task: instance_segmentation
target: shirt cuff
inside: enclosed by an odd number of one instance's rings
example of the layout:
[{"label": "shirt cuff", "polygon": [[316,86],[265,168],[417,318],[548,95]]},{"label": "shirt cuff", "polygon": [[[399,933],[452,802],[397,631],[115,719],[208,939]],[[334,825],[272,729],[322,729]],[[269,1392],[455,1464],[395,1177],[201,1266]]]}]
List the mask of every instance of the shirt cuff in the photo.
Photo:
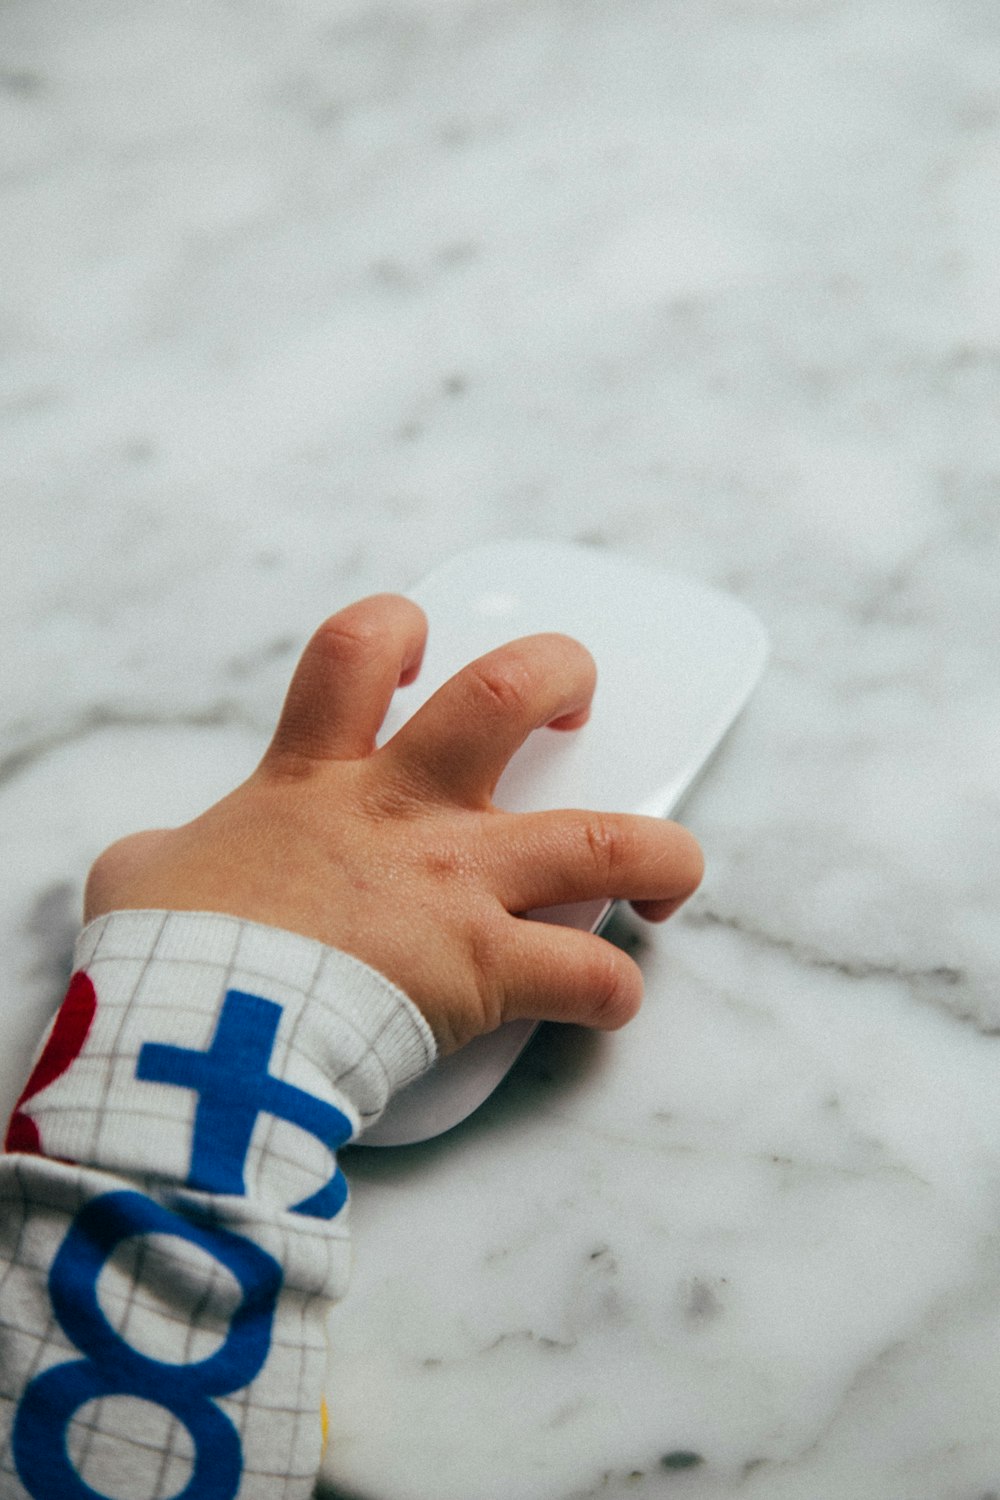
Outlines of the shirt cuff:
[{"label": "shirt cuff", "polygon": [[[57,1017],[35,1072],[44,1072],[23,1102],[45,1155],[122,1172],[185,1178],[192,1130],[204,1090],[220,1097],[227,1092],[225,1040],[245,1045],[237,1034],[248,1017],[269,1036],[251,1040],[254,1058],[237,1060],[233,1088],[246,1093],[248,1067],[262,1090],[291,1086],[281,1097],[302,1101],[307,1094],[333,1105],[345,1118],[345,1138],[353,1138],[379,1117],[392,1095],[432,1065],[437,1051],[431,1029],[408,997],[387,978],[357,958],[298,934],[217,913],[123,910],[100,917],[85,927],[75,946],[75,1014],[72,1023]],[[322,1182],[329,1164],[322,1144],[284,1137],[294,1126],[293,1114],[256,1133],[247,1160],[247,1192],[256,1176],[263,1195],[294,1202],[281,1176],[305,1174]],[[52,1048],[64,1053],[74,1027],[82,1031],[69,1056],[51,1066]],[[147,1065],[150,1054],[172,1060],[162,1079]],[[90,1012],[81,1030],[81,1006]],[[261,1095],[260,1111],[271,1108]]]}]

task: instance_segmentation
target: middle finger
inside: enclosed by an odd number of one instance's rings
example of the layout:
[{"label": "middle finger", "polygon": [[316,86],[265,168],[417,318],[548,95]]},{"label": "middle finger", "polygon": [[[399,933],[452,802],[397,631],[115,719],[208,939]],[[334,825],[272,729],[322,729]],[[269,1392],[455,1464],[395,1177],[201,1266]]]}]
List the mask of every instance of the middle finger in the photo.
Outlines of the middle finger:
[{"label": "middle finger", "polygon": [[422,789],[469,806],[486,807],[509,760],[533,730],[553,722],[576,728],[584,720],[595,687],[596,669],[592,657],[580,643],[562,634],[540,634],[515,640],[477,659],[446,682],[383,747],[382,755]]}]

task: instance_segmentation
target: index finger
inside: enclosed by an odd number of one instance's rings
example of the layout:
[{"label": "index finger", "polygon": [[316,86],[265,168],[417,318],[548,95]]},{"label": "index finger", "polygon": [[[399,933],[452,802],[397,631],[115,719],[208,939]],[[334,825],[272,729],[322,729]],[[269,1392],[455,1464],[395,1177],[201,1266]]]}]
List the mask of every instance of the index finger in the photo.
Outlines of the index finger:
[{"label": "index finger", "polygon": [[272,764],[293,758],[312,760],[351,759],[369,755],[397,684],[412,679],[422,657],[427,627],[426,617],[413,602],[399,595],[381,594],[356,601],[329,618],[314,632],[293,675],[267,757]]},{"label": "index finger", "polygon": [[413,716],[379,753],[401,773],[430,795],[477,807],[488,806],[494,789],[509,760],[534,729],[553,724],[568,728],[584,723],[596,683],[596,665],[586,648],[568,636],[552,633],[520,638],[484,655],[453,676]]}]

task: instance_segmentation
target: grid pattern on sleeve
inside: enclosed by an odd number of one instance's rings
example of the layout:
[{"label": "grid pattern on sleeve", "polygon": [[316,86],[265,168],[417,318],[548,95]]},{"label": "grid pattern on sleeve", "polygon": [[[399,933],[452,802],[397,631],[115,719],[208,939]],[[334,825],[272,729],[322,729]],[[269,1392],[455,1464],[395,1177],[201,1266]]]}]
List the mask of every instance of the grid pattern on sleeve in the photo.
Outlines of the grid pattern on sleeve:
[{"label": "grid pattern on sleeve", "polygon": [[[50,1294],[53,1262],[75,1218],[89,1202],[116,1191],[144,1194],[186,1224],[210,1225],[249,1241],[281,1266],[283,1278],[264,1360],[255,1378],[239,1389],[212,1398],[239,1435],[242,1460],[241,1500],[303,1500],[312,1493],[320,1455],[319,1405],[325,1367],[325,1321],[329,1302],[343,1292],[347,1273],[346,1213],[328,1222],[288,1209],[330,1178],[330,1152],[294,1125],[262,1111],[255,1121],[246,1157],[244,1193],[215,1197],[187,1184],[198,1090],[136,1080],[139,1051],[150,1040],[204,1054],[210,1045],[229,990],[258,994],[282,1009],[268,1068],[272,1076],[335,1104],[356,1127],[381,1112],[391,1093],[433,1061],[434,1043],[422,1018],[393,985],[358,961],[304,938],[213,914],[120,912],[90,924],[77,943],[76,967],[87,971],[98,995],[97,1013],[82,1048],[65,1072],[25,1105],[40,1132],[44,1156],[0,1155],[0,1493],[26,1494],[16,1475],[9,1436],[24,1389],[45,1372],[82,1358],[54,1314]],[[95,1284],[101,1315],[128,1347],[184,1368],[223,1344],[241,1294],[232,1274],[180,1231],[135,1235],[107,1259]],[[184,1489],[192,1469],[192,1435],[167,1405],[125,1394],[81,1403],[66,1430],[66,1449],[83,1481],[102,1494],[102,1475],[128,1473],[135,1500],[164,1500]]]}]

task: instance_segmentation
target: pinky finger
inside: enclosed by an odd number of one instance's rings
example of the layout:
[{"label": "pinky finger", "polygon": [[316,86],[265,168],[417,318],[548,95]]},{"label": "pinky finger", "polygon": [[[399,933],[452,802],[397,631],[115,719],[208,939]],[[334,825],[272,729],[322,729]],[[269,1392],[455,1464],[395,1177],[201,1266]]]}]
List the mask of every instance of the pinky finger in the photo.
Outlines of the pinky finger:
[{"label": "pinky finger", "polygon": [[643,980],[639,968],[628,955],[604,939],[590,933],[537,920],[511,917],[505,943],[501,1003],[503,1020],[529,1019],[559,1021],[605,1030],[618,1030],[635,1016],[642,1002]]}]

